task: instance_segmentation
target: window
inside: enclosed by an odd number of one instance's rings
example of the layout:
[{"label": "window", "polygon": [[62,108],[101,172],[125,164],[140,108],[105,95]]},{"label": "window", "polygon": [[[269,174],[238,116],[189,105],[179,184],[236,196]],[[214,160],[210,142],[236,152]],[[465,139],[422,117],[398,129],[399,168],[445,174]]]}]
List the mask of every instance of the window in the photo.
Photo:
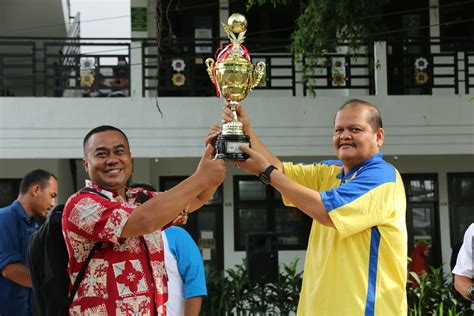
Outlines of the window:
[{"label": "window", "polygon": [[21,179],[0,179],[0,207],[4,207],[9,205],[18,197],[19,191],[19,187]]},{"label": "window", "polygon": [[[221,185],[216,191],[211,199],[203,207],[189,215],[188,220],[184,228],[188,231],[195,241],[200,249],[205,264],[210,265],[219,270],[223,270],[224,266],[223,255],[224,251],[223,238],[223,190]],[[160,179],[160,191],[168,190],[187,178],[179,176],[175,177],[163,176]]]},{"label": "window", "polygon": [[474,173],[448,173],[448,193],[450,216],[451,246],[455,245],[463,241],[463,237],[466,230],[474,221]]},{"label": "window", "polygon": [[432,202],[437,201],[437,191],[435,188],[435,179],[433,178],[421,176],[405,175],[406,180],[405,182],[407,193],[407,198],[409,202]]},{"label": "window", "polygon": [[234,176],[234,196],[235,250],[245,250],[246,242],[246,237],[248,233],[272,232],[276,234],[278,242],[278,248],[281,250],[306,250],[312,219],[296,208],[284,206],[280,193],[269,186],[265,186],[253,176]]},{"label": "window", "polygon": [[408,254],[410,255],[419,242],[423,242],[430,246],[429,250],[428,263],[434,266],[439,266],[441,263],[441,255],[438,206],[438,187],[437,174],[403,174],[402,176],[406,192],[407,202],[407,207],[406,218],[408,237]]}]

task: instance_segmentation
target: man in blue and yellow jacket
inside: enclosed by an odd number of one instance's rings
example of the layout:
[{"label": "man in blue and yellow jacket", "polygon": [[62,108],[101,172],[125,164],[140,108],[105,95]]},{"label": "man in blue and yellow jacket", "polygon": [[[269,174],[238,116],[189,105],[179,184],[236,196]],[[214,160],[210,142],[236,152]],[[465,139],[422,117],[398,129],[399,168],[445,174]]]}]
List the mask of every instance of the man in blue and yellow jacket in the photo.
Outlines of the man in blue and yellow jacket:
[{"label": "man in blue and yellow jacket", "polygon": [[[235,162],[236,166],[260,177],[261,181],[272,186],[282,194],[287,205],[295,206],[314,219],[308,244],[302,289],[298,309],[298,315],[407,315],[406,292],[405,288],[407,275],[407,236],[405,220],[406,203],[403,182],[397,170],[383,159],[380,149],[384,141],[384,133],[380,111],[376,106],[362,100],[352,99],[341,106],[334,119],[333,147],[339,160],[327,161],[306,165],[280,162],[262,143],[251,126],[247,114],[239,105],[237,111],[245,132],[251,139],[252,149],[242,145],[241,150],[250,156],[246,162]],[[230,121],[232,117],[229,109],[224,109],[223,120]],[[213,127],[210,133],[220,133],[219,127]]]}]

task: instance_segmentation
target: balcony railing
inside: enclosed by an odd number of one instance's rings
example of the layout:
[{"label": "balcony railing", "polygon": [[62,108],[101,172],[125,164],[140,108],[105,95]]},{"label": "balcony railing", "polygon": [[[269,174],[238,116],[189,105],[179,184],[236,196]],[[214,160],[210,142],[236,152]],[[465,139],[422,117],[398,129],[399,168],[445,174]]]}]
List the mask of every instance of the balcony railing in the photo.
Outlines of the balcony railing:
[{"label": "balcony railing", "polygon": [[[155,96],[157,87],[160,96],[213,96],[215,92],[206,71],[204,62],[206,58],[213,57],[214,53],[225,40],[206,40],[182,39],[162,44],[160,48],[160,68],[157,73],[157,42],[152,39],[21,38],[0,38],[0,96],[127,96],[131,94],[142,96]],[[310,91],[309,86],[303,83],[302,65],[312,65],[314,72],[306,77],[317,93],[346,95],[351,93],[360,95],[381,94],[469,94],[474,87],[474,50],[468,41],[458,40],[451,42],[432,39],[393,41],[381,45],[382,49],[363,48],[355,53],[342,44],[338,52],[318,59],[294,58],[287,49],[289,43],[273,42],[247,42],[253,63],[263,60],[266,64],[265,80],[258,89],[287,91],[291,96],[306,96]],[[379,78],[387,78],[386,82],[378,82]],[[388,87],[384,93],[380,86]],[[380,76],[380,72],[386,72],[384,76]]]}]

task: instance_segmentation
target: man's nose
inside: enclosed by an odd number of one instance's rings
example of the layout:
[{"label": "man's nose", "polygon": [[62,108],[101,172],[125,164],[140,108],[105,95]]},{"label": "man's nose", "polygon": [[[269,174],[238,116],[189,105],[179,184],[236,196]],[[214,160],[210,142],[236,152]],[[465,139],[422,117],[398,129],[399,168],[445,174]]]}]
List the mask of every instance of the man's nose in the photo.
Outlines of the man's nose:
[{"label": "man's nose", "polygon": [[118,159],[115,155],[111,154],[113,155],[110,155],[106,161],[106,164],[110,165],[112,164],[116,164],[118,163]]},{"label": "man's nose", "polygon": [[343,130],[340,134],[340,139],[347,139],[352,137],[352,135],[349,130]]}]

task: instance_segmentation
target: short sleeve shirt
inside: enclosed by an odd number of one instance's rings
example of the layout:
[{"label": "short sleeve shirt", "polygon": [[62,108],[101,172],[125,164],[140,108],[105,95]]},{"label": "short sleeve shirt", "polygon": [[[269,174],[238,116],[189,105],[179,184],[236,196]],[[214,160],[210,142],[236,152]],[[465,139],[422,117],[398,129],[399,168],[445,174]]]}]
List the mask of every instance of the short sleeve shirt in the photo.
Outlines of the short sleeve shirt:
[{"label": "short sleeve shirt", "polygon": [[[136,206],[140,205],[140,199],[137,195],[140,191],[150,197],[157,193],[147,191],[140,189],[126,189],[127,202],[120,202],[117,193],[107,191],[87,181],[87,186],[109,197],[109,200],[93,192],[81,191],[70,197],[65,206],[62,219],[63,231],[69,255],[68,272],[73,283],[84,262],[95,243],[103,241],[103,246],[95,253],[86,270],[86,274],[79,287],[69,311],[71,315],[166,315],[167,291],[167,279],[164,263],[163,244],[160,230],[138,237],[120,238],[121,233],[130,215]],[[187,214],[183,212],[173,223],[185,223]]]},{"label": "short sleeve shirt", "polygon": [[172,226],[163,231],[163,238],[165,253],[166,270],[168,275],[169,299],[168,311],[170,316],[184,315],[185,299],[198,296],[206,296],[207,292],[204,266],[202,257],[198,247],[192,238],[186,230],[180,227]]},{"label": "short sleeve shirt", "polygon": [[[340,161],[325,161],[308,165],[284,163],[285,174],[291,179],[304,186],[319,192],[335,228],[324,226],[313,220],[306,257],[302,290],[298,307],[298,315],[403,315],[407,313],[406,291],[407,237],[405,218],[406,201],[402,180],[397,170],[382,159],[381,153],[376,155],[344,174],[343,165]],[[286,205],[292,204],[284,198]]]},{"label": "short sleeve shirt", "polygon": [[473,248],[474,228],[474,224],[471,224],[466,231],[464,235],[463,243],[461,247],[457,257],[456,264],[452,272],[454,274],[464,276],[470,278],[474,278],[474,262],[473,251],[472,246]]},{"label": "short sleeve shirt", "polygon": [[[8,265],[14,263],[21,263],[27,266],[27,253],[31,235],[38,229],[38,225],[35,221],[31,220],[22,206],[18,201],[14,201],[10,206],[0,209],[0,272]],[[4,277],[0,274],[0,315],[30,315],[34,300],[32,290],[15,283]]]}]

